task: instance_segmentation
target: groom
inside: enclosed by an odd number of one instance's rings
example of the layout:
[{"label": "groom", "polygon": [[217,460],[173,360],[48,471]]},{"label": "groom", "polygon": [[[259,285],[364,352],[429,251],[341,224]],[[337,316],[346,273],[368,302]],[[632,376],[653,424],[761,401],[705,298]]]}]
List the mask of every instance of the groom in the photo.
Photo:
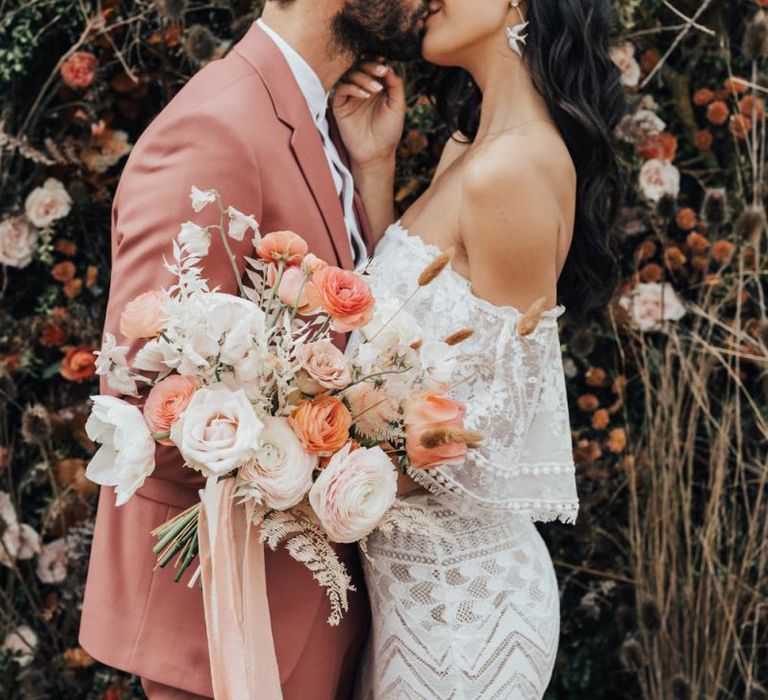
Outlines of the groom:
[{"label": "groom", "polygon": [[[347,269],[364,259],[391,216],[391,212],[364,212],[356,188],[392,187],[390,169],[376,164],[392,155],[402,121],[402,84],[390,69],[382,73],[375,63],[363,63],[363,70],[379,76],[383,87],[370,93],[392,117],[379,119],[370,133],[370,161],[349,166],[333,122],[327,115],[327,91],[366,53],[396,60],[418,56],[426,0],[268,0],[263,15],[225,58],[209,64],[190,81],[153,122],[133,149],[117,190],[112,211],[112,281],[105,326],[123,345],[131,342],[119,333],[119,317],[127,303],[141,293],[173,283],[162,263],[182,222],[193,217],[189,197],[190,187],[218,188],[225,203],[256,217],[263,233],[290,228],[304,237],[315,255]],[[201,590],[173,582],[174,569],[154,569],[152,529],[198,500],[197,489],[203,487],[205,478],[181,465],[177,452],[158,445],[156,470],[128,503],[116,508],[113,489],[101,489],[82,614],[79,643],[99,661],[140,676],[150,700],[213,697]],[[292,560],[284,549],[266,552],[266,579],[274,642],[284,699],[328,700],[350,697],[355,668],[367,631],[369,613],[355,548],[346,545],[337,550],[351,571],[359,593],[350,595],[350,609],[339,628],[326,625],[329,609],[324,593],[304,566]],[[205,262],[205,278],[225,292],[236,293],[234,275],[217,237]],[[232,242],[241,271],[244,257],[252,255],[252,241]],[[216,223],[205,212],[194,219],[201,225]],[[100,393],[111,393],[103,381]]]}]

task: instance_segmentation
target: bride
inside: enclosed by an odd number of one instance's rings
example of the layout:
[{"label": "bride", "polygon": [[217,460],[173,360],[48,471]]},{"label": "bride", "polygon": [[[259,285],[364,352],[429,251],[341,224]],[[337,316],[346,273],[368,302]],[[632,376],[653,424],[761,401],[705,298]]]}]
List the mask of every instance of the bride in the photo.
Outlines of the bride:
[{"label": "bride", "polygon": [[405,300],[418,274],[441,250],[455,248],[453,264],[408,307],[426,339],[442,339],[464,328],[475,332],[459,349],[473,358],[472,372],[456,377],[452,396],[467,405],[466,427],[484,432],[484,443],[462,465],[410,472],[401,485],[401,497],[424,508],[435,525],[427,532],[373,533],[365,569],[373,616],[373,629],[357,695],[366,698],[541,698],[551,678],[559,637],[559,596],[554,567],[534,521],[575,522],[578,508],[565,387],[557,324],[563,311],[578,317],[605,306],[614,289],[617,268],[607,240],[620,194],[621,176],[610,134],[625,109],[617,71],[608,57],[609,0],[433,0],[424,24],[423,57],[437,66],[433,87],[437,109],[452,131],[429,187],[395,224],[392,193],[395,145],[401,134],[405,104],[402,82],[392,69],[375,59],[359,63],[336,90],[332,108],[351,158],[353,174],[375,229],[384,232],[373,259],[375,296]]}]

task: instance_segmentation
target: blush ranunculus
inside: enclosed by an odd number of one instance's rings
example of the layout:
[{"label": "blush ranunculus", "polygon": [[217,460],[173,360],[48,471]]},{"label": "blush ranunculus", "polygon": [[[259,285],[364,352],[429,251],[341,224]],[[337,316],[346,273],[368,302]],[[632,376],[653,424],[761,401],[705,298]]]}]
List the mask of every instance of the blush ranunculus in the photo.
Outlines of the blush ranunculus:
[{"label": "blush ranunculus", "polygon": [[325,456],[331,455],[342,447],[348,441],[352,420],[350,412],[341,400],[329,395],[301,403],[295,410],[289,420],[292,428],[303,445],[310,453]]},{"label": "blush ranunculus", "polygon": [[285,270],[281,278],[278,290],[278,295],[282,302],[290,307],[297,306],[299,312],[303,314],[309,313],[318,308],[322,305],[322,299],[315,285],[299,267],[291,267]]},{"label": "blush ranunculus", "polygon": [[98,66],[98,62],[96,58],[92,53],[84,51],[76,51],[69,56],[62,62],[60,70],[62,78],[67,86],[74,89],[82,89],[86,88],[93,82]]},{"label": "blush ranunculus", "polygon": [[305,450],[286,418],[274,417],[266,420],[265,427],[260,436],[258,445],[253,459],[239,468],[238,477],[244,481],[255,485],[261,493],[265,506],[279,510],[285,510],[299,504],[312,486],[312,474],[318,463],[318,457]]},{"label": "blush ranunculus", "polygon": [[428,448],[421,445],[421,437],[429,431],[442,430],[464,430],[465,405],[439,394],[422,392],[406,400],[404,407],[404,416],[406,428],[406,450],[412,467],[419,469],[428,469],[442,465],[461,464],[465,461],[468,448],[466,443],[458,442],[449,442],[434,448]]},{"label": "blush ranunculus", "polygon": [[394,502],[397,492],[397,473],[387,454],[379,447],[353,449],[352,443],[348,443],[334,455],[316,480],[309,493],[310,503],[331,540],[338,543],[350,543],[360,540],[374,530]]},{"label": "blush ranunculus", "polygon": [[299,346],[296,353],[297,359],[303,371],[297,378],[298,387],[306,394],[317,394],[328,389],[340,389],[349,385],[352,380],[349,364],[344,354],[329,341],[320,341],[314,343],[304,344]]},{"label": "blush ranunculus", "polygon": [[[190,376],[171,375],[154,385],[147,398],[144,408],[144,418],[153,434],[170,432],[172,426],[186,409],[198,388],[196,380]],[[175,444],[168,437],[157,441],[167,446]]]},{"label": "blush ranunculus", "polygon": [[300,265],[302,261],[308,252],[308,245],[302,237],[291,231],[277,231],[265,235],[257,245],[256,250],[259,257],[268,262],[278,263],[281,259],[286,265],[293,266]]},{"label": "blush ranunculus", "polygon": [[61,375],[67,380],[75,382],[82,382],[87,380],[94,376],[96,371],[96,357],[94,353],[94,349],[90,346],[69,347],[62,361],[60,371]]},{"label": "blush ranunculus", "polygon": [[334,329],[339,332],[344,333],[363,326],[370,322],[373,318],[375,301],[369,285],[357,274],[353,271],[345,270],[331,266],[319,270],[314,274],[313,279],[320,293],[324,308],[331,317]]},{"label": "blush ranunculus", "polygon": [[141,294],[127,304],[121,315],[119,325],[120,331],[125,337],[135,339],[146,339],[156,337],[160,331],[166,318],[163,309],[163,305],[167,299],[165,291],[160,290],[153,290]]}]

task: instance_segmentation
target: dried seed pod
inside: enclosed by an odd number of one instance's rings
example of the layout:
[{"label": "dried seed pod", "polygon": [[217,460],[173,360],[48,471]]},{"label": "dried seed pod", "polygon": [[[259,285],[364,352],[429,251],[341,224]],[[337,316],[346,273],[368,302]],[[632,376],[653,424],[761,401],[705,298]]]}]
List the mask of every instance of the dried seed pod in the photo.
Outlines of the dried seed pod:
[{"label": "dried seed pod", "polygon": [[648,595],[642,602],[640,608],[640,622],[647,632],[651,634],[657,634],[661,628],[661,613],[656,599]]},{"label": "dried seed pod", "polygon": [[454,257],[455,253],[455,248],[451,247],[439,255],[423,270],[418,279],[418,284],[420,288],[428,285],[450,264]]},{"label": "dried seed pod", "polygon": [[469,328],[465,328],[458,331],[454,333],[447,337],[444,341],[447,345],[452,346],[458,345],[474,335],[474,330]]},{"label": "dried seed pod", "polygon": [[634,639],[628,639],[623,644],[620,651],[620,659],[625,668],[631,671],[638,671],[645,665],[645,661],[642,648],[638,641]]},{"label": "dried seed pod", "polygon": [[768,17],[763,10],[759,10],[750,21],[747,26],[742,43],[742,50],[748,60],[753,61],[757,61],[768,56]]},{"label": "dried seed pod", "polygon": [[154,0],[154,4],[157,12],[163,18],[173,22],[178,22],[183,16],[188,6],[187,0]]},{"label": "dried seed pod", "polygon": [[531,334],[535,330],[539,323],[546,306],[546,298],[542,297],[533,302],[524,315],[517,324],[517,331],[520,336],[526,336]]},{"label": "dried seed pod", "polygon": [[51,421],[47,410],[41,403],[26,407],[22,416],[21,429],[22,440],[26,443],[41,446],[45,446],[51,438]]},{"label": "dried seed pod", "polygon": [[190,61],[197,64],[202,64],[211,60],[214,56],[217,45],[216,37],[208,28],[202,25],[197,24],[190,27],[186,33],[185,42],[185,52]]},{"label": "dried seed pod", "polygon": [[429,430],[422,434],[420,438],[420,445],[426,449],[435,449],[448,444],[459,444],[463,443],[472,448],[476,448],[481,444],[483,436],[481,432],[459,429],[436,429]]}]

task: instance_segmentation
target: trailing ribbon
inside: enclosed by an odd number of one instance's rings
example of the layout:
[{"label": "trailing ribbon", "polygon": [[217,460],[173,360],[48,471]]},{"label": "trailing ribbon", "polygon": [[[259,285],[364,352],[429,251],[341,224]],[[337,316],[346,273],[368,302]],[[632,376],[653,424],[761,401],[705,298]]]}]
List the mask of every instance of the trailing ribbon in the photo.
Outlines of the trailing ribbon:
[{"label": "trailing ribbon", "polygon": [[214,695],[215,700],[282,700],[279,672],[274,647],[266,587],[264,547],[259,538],[259,528],[250,522],[254,506],[252,500],[240,505],[233,496],[236,479],[229,478],[219,481],[212,476],[200,492],[201,504],[198,530],[201,573],[208,644]]}]

